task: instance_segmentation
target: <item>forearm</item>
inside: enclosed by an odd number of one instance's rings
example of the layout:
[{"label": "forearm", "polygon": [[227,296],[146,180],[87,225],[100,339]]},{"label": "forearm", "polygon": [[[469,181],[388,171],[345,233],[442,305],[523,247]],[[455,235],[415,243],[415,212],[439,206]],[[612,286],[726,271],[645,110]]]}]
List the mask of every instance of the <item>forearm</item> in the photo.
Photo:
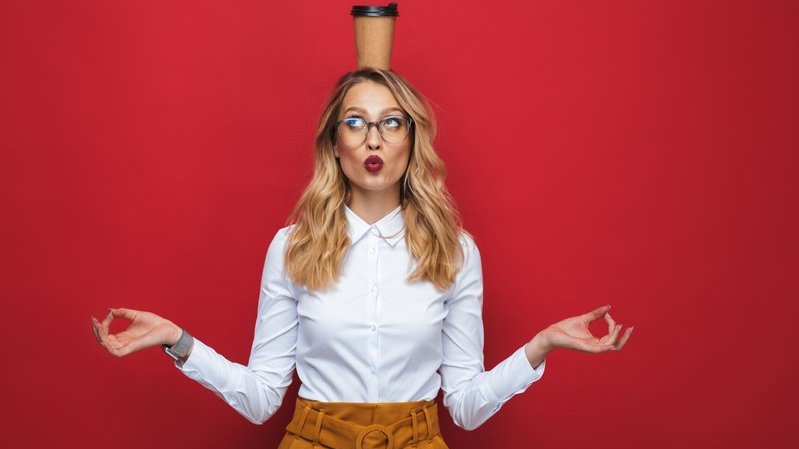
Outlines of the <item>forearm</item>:
[{"label": "forearm", "polygon": [[193,356],[184,362],[176,362],[175,366],[187,376],[213,392],[251,422],[257,424],[262,424],[275,414],[281,404],[292,378],[293,370],[280,370],[267,366],[256,367],[235,362],[229,360],[199,340],[195,338]]},{"label": "forearm", "polygon": [[489,371],[476,372],[471,378],[462,378],[462,384],[457,384],[458,373],[463,367],[457,371],[453,370],[454,366],[442,365],[442,387],[445,391],[444,404],[449,410],[454,422],[466,430],[473,430],[480,426],[492,416],[509,400],[514,396],[524,392],[534,382],[541,378],[544,368],[544,364],[532,370],[525,353],[525,347],[518,347],[516,351]]},{"label": "forearm", "polygon": [[532,340],[525,345],[525,354],[530,364],[533,368],[537,368],[545,359],[548,354],[552,351],[552,349],[544,333],[540,331]]}]

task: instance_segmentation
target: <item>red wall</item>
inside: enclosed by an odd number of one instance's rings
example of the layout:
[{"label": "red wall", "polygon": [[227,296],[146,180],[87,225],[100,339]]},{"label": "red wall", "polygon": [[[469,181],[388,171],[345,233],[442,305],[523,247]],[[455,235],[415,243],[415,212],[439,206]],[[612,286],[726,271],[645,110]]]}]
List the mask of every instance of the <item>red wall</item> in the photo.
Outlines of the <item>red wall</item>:
[{"label": "red wall", "polygon": [[[618,322],[637,328],[623,352],[599,355],[560,351],[549,356],[546,376],[473,433],[456,428],[442,407],[443,432],[452,448],[533,447],[671,448],[794,447],[797,398],[799,287],[797,99],[799,11],[794,1],[707,1],[429,2],[401,0],[393,66],[434,102],[441,129],[436,147],[449,166],[448,183],[484,256],[486,364],[489,369],[550,323],[610,302]],[[232,360],[246,363],[255,317],[261,268],[267,246],[309,178],[314,123],[336,79],[355,65],[349,1],[302,2],[228,1],[0,1],[0,236],[0,291],[3,306],[0,447],[190,447],[273,448],[288,421],[299,382],[296,377],[282,409],[263,426],[253,426],[211,393],[178,372],[158,349],[115,360],[95,342],[88,319],[112,305],[151,310],[179,323]]]}]

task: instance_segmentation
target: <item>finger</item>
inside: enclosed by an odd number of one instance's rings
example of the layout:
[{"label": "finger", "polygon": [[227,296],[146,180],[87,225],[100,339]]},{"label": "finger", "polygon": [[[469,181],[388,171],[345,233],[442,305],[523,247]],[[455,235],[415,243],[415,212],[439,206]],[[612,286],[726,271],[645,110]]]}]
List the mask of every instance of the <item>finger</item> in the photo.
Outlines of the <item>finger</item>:
[{"label": "finger", "polygon": [[127,342],[124,338],[120,339],[117,335],[107,335],[104,339],[102,343],[106,350],[113,355],[118,356],[124,355],[125,349]]},{"label": "finger", "polygon": [[121,339],[111,338],[108,343],[107,348],[110,353],[115,356],[120,357],[128,355],[149,346],[154,346],[154,344],[148,344],[148,341],[153,339],[141,338],[128,339],[126,338]]},{"label": "finger", "polygon": [[605,319],[608,323],[608,332],[610,335],[614,331],[616,327],[616,323],[607,311],[604,315]]},{"label": "finger", "polygon": [[102,323],[97,320],[96,318],[92,317],[94,326],[94,329],[100,341],[101,342],[106,341],[105,340],[108,335],[107,329],[103,327]]},{"label": "finger", "polygon": [[108,333],[110,328],[110,325],[114,318],[110,308],[108,313],[105,317],[102,323],[102,327],[106,333]]},{"label": "finger", "polygon": [[131,309],[123,308],[110,308],[109,310],[115,317],[119,317],[133,321],[139,311]]},{"label": "finger", "polygon": [[575,344],[575,348],[582,351],[592,353],[599,353],[609,351],[614,349],[613,345],[591,342],[584,340],[577,340]]},{"label": "finger", "polygon": [[634,327],[631,327],[627,329],[617,345],[615,345],[617,351],[623,349],[621,348],[625,345],[633,331]]},{"label": "finger", "polygon": [[102,340],[99,333],[98,329],[99,323],[97,319],[93,316],[91,317],[92,323],[92,330],[98,342],[98,343],[102,343]]},{"label": "finger", "polygon": [[117,357],[121,357],[129,353],[125,345],[113,344],[106,343],[104,345],[107,351],[111,354]]},{"label": "finger", "polygon": [[620,332],[623,326],[622,324],[617,324],[619,325],[616,325],[612,333],[609,334],[609,338],[606,343],[607,344],[615,347],[616,341],[617,341],[620,334]]},{"label": "finger", "polygon": [[595,344],[593,345],[588,345],[586,351],[586,352],[595,353],[595,354],[600,353],[611,351],[615,348],[611,345],[607,345]]},{"label": "finger", "polygon": [[610,310],[611,306],[609,304],[598,308],[594,310],[583,315],[583,317],[589,320],[589,321],[593,321],[601,317]]}]

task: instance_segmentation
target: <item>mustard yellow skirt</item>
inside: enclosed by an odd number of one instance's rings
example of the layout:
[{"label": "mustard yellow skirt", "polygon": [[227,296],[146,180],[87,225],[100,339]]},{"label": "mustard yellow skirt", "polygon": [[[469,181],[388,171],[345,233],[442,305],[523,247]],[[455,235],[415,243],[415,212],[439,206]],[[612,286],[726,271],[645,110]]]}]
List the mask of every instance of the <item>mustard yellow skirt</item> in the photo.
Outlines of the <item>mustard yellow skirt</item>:
[{"label": "mustard yellow skirt", "polygon": [[448,449],[439,430],[437,402],[434,400],[407,402],[367,403],[349,402],[329,402],[315,401],[297,397],[293,418],[286,428],[286,432],[277,449]]}]

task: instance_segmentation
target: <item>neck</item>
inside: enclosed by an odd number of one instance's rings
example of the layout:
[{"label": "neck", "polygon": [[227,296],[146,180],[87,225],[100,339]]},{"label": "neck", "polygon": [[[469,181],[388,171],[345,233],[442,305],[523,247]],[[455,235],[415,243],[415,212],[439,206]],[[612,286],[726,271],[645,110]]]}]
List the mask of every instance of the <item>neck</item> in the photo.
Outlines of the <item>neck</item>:
[{"label": "neck", "polygon": [[372,224],[376,222],[400,205],[399,185],[394,189],[388,189],[381,191],[368,191],[357,189],[353,189],[350,202],[348,206],[351,210],[368,224]]}]

